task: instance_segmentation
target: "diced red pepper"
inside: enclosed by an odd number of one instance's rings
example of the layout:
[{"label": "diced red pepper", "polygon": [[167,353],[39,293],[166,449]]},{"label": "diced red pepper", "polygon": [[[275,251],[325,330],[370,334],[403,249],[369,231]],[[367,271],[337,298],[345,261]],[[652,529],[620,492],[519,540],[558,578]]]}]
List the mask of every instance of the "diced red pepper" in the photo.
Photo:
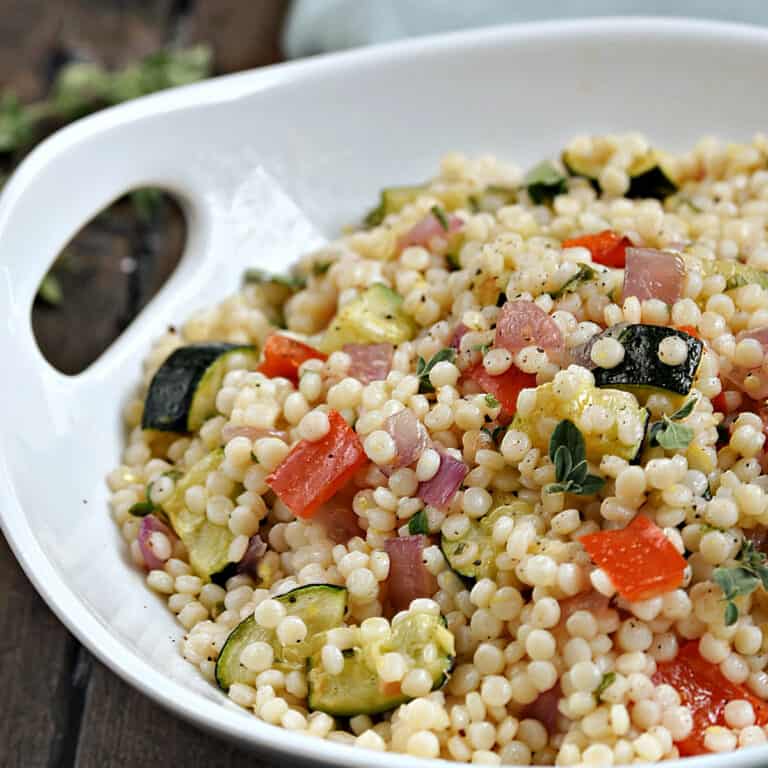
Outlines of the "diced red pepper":
[{"label": "diced red pepper", "polygon": [[725,393],[722,389],[721,392],[712,399],[712,403],[714,411],[724,414],[727,414],[729,411],[726,396],[725,398]]},{"label": "diced red pepper", "polygon": [[287,457],[267,478],[267,483],[282,501],[297,517],[310,518],[322,504],[332,498],[367,460],[360,439],[338,411],[330,410],[328,414],[330,430],[322,439],[312,442],[303,440],[296,444]]},{"label": "diced red pepper", "polygon": [[681,326],[677,326],[676,329],[689,335],[695,338],[700,339],[700,335],[698,331],[694,326],[688,325]]},{"label": "diced red pepper", "polygon": [[269,377],[283,377],[297,383],[299,366],[307,360],[312,359],[326,360],[326,355],[311,346],[281,334],[274,333],[267,338],[263,352],[263,361],[257,370]]},{"label": "diced red pepper", "polygon": [[682,584],[686,565],[685,560],[656,524],[643,515],[637,515],[626,528],[619,530],[608,530],[582,536],[580,540],[593,561],[604,570],[621,596],[632,602],[650,599],[676,589]]},{"label": "diced red pepper", "polygon": [[700,655],[698,641],[690,641],[680,648],[676,657],[672,661],[659,663],[652,680],[656,685],[667,684],[675,688],[680,696],[682,704],[689,708],[693,717],[693,732],[684,740],[676,743],[682,757],[707,753],[704,743],[706,729],[714,725],[725,725],[724,710],[729,701],[737,699],[745,700],[752,704],[757,725],[764,726],[768,721],[768,703],[757,698],[741,685],[730,682],[721,672],[717,666],[707,661]]},{"label": "diced red pepper", "polygon": [[476,382],[481,390],[494,396],[502,407],[498,420],[502,424],[507,424],[512,418],[516,412],[518,395],[522,389],[536,387],[536,375],[523,372],[513,364],[507,371],[499,375],[490,375],[480,362],[464,373],[464,378]]},{"label": "diced red pepper", "polygon": [[595,234],[590,234],[564,240],[562,244],[562,248],[577,247],[583,247],[588,249],[592,255],[593,261],[604,266],[618,268],[624,268],[626,260],[625,248],[632,246],[631,241],[625,236],[619,235],[611,230],[605,230]]}]

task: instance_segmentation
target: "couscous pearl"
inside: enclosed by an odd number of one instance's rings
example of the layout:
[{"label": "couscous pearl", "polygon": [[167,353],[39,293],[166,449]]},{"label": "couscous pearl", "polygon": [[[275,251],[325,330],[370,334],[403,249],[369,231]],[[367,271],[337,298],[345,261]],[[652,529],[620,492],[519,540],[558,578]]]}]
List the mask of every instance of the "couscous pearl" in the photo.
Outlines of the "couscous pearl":
[{"label": "couscous pearl", "polygon": [[299,433],[302,439],[312,442],[320,440],[326,436],[330,429],[330,423],[327,414],[319,410],[313,410],[305,415],[299,423],[298,427]]},{"label": "couscous pearl", "polygon": [[671,335],[664,338],[659,345],[658,350],[658,357],[660,361],[666,365],[673,366],[681,365],[686,359],[688,350],[685,341],[680,337]]},{"label": "couscous pearl", "polygon": [[394,458],[396,454],[396,446],[393,438],[385,430],[376,430],[368,435],[365,439],[364,444],[364,449],[369,459],[375,463],[381,465],[389,464]]},{"label": "couscous pearl", "polygon": [[625,352],[623,345],[617,340],[609,337],[605,337],[597,340],[592,346],[590,353],[591,360],[596,365],[602,368],[614,368],[624,360]]}]

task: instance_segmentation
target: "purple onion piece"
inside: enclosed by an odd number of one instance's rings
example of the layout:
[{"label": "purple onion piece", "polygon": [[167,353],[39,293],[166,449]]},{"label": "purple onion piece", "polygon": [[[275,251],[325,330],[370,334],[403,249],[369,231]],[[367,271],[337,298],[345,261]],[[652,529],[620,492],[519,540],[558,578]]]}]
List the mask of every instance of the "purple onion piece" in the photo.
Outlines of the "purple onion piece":
[{"label": "purple onion piece", "polygon": [[447,507],[469,471],[468,467],[461,461],[446,453],[442,453],[438,471],[432,479],[420,483],[417,490],[417,496],[422,499],[425,503],[438,509],[443,509]]},{"label": "purple onion piece", "polygon": [[255,578],[258,576],[257,569],[259,563],[267,551],[267,545],[258,534],[254,534],[250,539],[245,553],[237,565],[236,570],[238,574],[246,574]]}]

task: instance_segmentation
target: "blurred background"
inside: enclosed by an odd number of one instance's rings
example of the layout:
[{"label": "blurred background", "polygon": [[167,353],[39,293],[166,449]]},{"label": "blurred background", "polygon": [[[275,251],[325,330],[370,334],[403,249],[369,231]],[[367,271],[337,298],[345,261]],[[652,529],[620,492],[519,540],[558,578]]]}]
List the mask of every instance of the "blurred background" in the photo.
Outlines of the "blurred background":
[{"label": "blurred background", "polygon": [[[539,0],[535,2],[421,0],[239,0],[0,0],[0,184],[37,143],[60,127],[93,111],[168,87],[304,56],[427,33],[526,20],[628,14],[688,16],[767,24],[768,4],[758,0],[725,4],[714,0]],[[181,723],[118,680],[83,649],[49,611],[28,582],[0,536],[0,691],[0,766],[31,768],[109,768],[177,761],[186,768],[260,764],[258,760]],[[175,202],[156,189],[133,190],[93,219],[63,250],[42,284],[32,314],[39,346],[54,366],[69,374],[83,370],[118,336],[170,275],[182,251],[185,237],[183,216]],[[77,179],[72,179],[72,194],[77,194]]]}]

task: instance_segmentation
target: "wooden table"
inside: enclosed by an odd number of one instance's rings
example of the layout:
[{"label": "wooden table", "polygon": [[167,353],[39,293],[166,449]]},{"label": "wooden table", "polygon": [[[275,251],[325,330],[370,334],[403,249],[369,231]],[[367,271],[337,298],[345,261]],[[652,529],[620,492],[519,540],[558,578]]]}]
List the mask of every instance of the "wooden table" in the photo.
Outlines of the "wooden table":
[{"label": "wooden table", "polygon": [[[0,765],[4,768],[149,768],[163,763],[184,768],[264,765],[259,760],[190,727],[133,690],[90,656],[57,620],[31,586],[0,535]],[[217,72],[227,72],[266,64],[279,59],[279,31],[286,4],[283,0],[98,0],[0,0],[0,86],[13,88],[27,101],[43,96],[58,66],[72,56],[92,58],[116,66],[170,43],[209,42],[213,47]],[[60,308],[35,307],[35,326],[38,339],[54,364],[66,371],[80,370],[125,327],[173,269],[183,241],[181,218],[166,206],[149,225],[137,223],[127,203],[100,217],[71,247],[69,259],[75,267],[63,272],[64,302]],[[87,307],[72,299],[74,291],[88,297]]]}]

